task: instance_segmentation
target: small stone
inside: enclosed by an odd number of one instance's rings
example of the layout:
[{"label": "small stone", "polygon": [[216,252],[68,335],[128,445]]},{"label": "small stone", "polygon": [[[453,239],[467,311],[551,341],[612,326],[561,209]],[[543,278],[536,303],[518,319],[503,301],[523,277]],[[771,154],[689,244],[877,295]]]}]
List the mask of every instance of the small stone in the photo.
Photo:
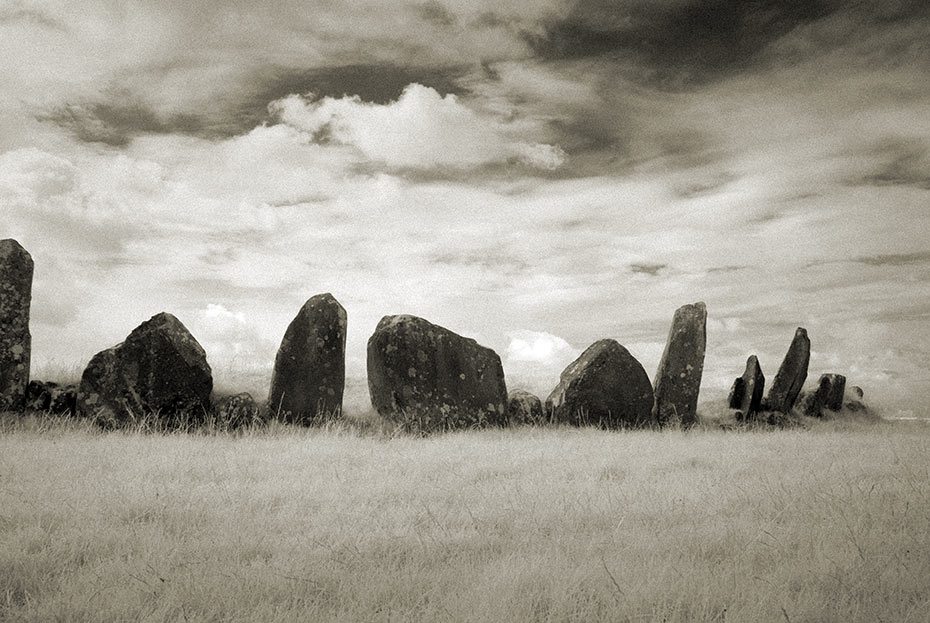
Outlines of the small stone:
[{"label": "small stone", "polygon": [[752,354],[747,360],[743,375],[735,380],[729,396],[729,408],[737,410],[737,419],[745,421],[751,421],[761,408],[765,379],[756,356]]},{"label": "small stone", "polygon": [[819,379],[817,389],[813,392],[806,393],[800,403],[804,414],[809,417],[822,417],[824,409],[838,411],[842,408],[846,379],[843,375],[835,374],[823,374]]},{"label": "small stone", "polygon": [[262,424],[265,419],[262,414],[262,410],[249,393],[241,393],[224,397],[214,406],[214,420],[218,428],[231,430],[252,425]]},{"label": "small stone", "polygon": [[539,397],[529,392],[522,390],[512,390],[508,396],[508,417],[510,425],[526,425],[537,426],[545,424],[546,420],[542,402]]}]

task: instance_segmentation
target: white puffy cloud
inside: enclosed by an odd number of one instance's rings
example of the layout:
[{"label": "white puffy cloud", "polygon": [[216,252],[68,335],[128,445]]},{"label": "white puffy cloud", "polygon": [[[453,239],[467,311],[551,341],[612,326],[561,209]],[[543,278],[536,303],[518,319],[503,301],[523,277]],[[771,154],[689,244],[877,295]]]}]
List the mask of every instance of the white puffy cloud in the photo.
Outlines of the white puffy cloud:
[{"label": "white puffy cloud", "polygon": [[310,99],[295,95],[270,103],[270,110],[283,122],[310,134],[318,141],[328,141],[355,146],[370,160],[382,162],[392,167],[431,168],[436,167],[471,168],[485,164],[516,160],[537,168],[556,169],[563,163],[565,155],[558,147],[510,138],[505,124],[491,117],[481,116],[463,104],[452,93],[443,97],[434,89],[417,84],[410,84],[398,100],[384,105],[363,102],[359,97]]},{"label": "white puffy cloud", "polygon": [[577,351],[573,348],[563,339],[549,333],[524,330],[510,333],[510,341],[507,351],[507,359],[511,362],[526,362],[546,364],[559,363],[568,358],[577,356]]}]

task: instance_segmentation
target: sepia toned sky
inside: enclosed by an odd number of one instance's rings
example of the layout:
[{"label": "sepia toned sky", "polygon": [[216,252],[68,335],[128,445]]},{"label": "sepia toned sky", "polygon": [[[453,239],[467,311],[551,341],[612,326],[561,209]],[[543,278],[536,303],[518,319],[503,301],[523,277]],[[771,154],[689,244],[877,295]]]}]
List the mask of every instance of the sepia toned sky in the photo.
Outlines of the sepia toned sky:
[{"label": "sepia toned sky", "polygon": [[708,344],[703,395],[722,395],[755,353],[771,380],[798,326],[806,327],[813,343],[809,383],[825,372],[843,373],[885,412],[925,414],[930,382],[930,5],[922,0],[855,2],[815,0],[502,0],[356,1],[6,0],[0,10],[0,237],[16,237],[36,260],[32,316],[34,370],[53,365],[82,367],[95,352],[118,343],[139,323],[162,310],[174,313],[205,347],[219,384],[245,370],[266,379],[286,326],[309,296],[330,291],[349,312],[348,373],[364,379],[366,341],[383,314],[412,313],[475,339],[501,354],[509,385],[547,394],[564,366],[597,338],[617,338],[654,374],[675,308],[703,299],[708,307]]}]

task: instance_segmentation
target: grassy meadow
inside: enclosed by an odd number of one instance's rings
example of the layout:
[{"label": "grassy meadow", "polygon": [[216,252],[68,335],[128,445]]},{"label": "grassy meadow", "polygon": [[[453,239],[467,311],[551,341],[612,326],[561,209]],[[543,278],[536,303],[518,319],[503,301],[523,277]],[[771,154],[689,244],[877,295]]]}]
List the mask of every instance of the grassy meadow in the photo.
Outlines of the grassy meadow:
[{"label": "grassy meadow", "polygon": [[611,432],[563,428],[472,431],[421,438],[360,431],[351,425],[309,430],[278,426],[236,434],[156,434],[96,431],[78,422],[37,416],[24,420],[5,415],[0,424],[0,621],[741,621],[926,621],[930,607],[930,427],[926,423],[870,421],[863,418],[809,423],[808,429],[740,431],[719,430]]}]

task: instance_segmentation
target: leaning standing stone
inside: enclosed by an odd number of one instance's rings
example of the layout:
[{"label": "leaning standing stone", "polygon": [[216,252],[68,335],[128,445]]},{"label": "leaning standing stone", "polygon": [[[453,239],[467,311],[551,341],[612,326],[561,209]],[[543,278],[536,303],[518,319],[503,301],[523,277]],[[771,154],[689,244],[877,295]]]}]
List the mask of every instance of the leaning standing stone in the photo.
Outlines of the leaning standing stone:
[{"label": "leaning standing stone", "polygon": [[90,417],[101,425],[112,427],[151,421],[167,428],[200,424],[209,408],[212,388],[212,374],[203,349],[177,318],[167,313],[159,313],[133,330],[123,343],[99,353],[92,358],[82,376],[77,398],[78,414]]},{"label": "leaning standing stone", "polygon": [[730,393],[729,400],[729,408],[738,411],[737,419],[748,421],[752,419],[756,413],[760,411],[764,390],[765,379],[756,356],[752,354],[747,360],[745,370],[742,376],[736,379]]},{"label": "leaning standing stone", "polygon": [[372,405],[382,417],[412,431],[430,432],[504,424],[507,416],[507,393],[501,359],[494,351],[449,330],[414,316],[399,315],[383,317],[368,342],[367,353],[368,384]]},{"label": "leaning standing stone", "polygon": [[559,383],[546,399],[546,409],[553,422],[581,426],[592,425],[607,428],[623,428],[648,426],[654,423],[651,411],[654,399],[653,390],[646,373],[641,364],[619,343],[611,339],[604,339],[594,343],[562,372]]},{"label": "leaning standing stone", "polygon": [[527,425],[538,426],[546,423],[546,420],[541,400],[535,395],[524,390],[512,390],[508,396],[508,414],[510,425]]},{"label": "leaning standing stone", "polygon": [[347,321],[346,311],[330,293],[324,293],[313,297],[306,301],[286,331],[276,356],[269,397],[269,407],[272,413],[286,422],[305,424],[321,422],[341,415],[345,381],[345,352]]},{"label": "leaning standing stone", "polygon": [[691,305],[686,305],[676,310],[665,349],[655,379],[655,403],[653,409],[653,416],[660,425],[676,422],[685,427],[695,424],[697,420],[696,410],[702,375],[706,343],[706,306],[702,301]]},{"label": "leaning standing stone", "polygon": [[31,336],[29,330],[29,320],[34,262],[28,252],[13,239],[0,240],[0,411],[21,411],[24,407],[30,370]]},{"label": "leaning standing stone", "polygon": [[790,412],[795,404],[807,377],[810,354],[810,342],[805,328],[798,328],[786,355],[764,400],[763,410],[774,411],[786,414]]}]

